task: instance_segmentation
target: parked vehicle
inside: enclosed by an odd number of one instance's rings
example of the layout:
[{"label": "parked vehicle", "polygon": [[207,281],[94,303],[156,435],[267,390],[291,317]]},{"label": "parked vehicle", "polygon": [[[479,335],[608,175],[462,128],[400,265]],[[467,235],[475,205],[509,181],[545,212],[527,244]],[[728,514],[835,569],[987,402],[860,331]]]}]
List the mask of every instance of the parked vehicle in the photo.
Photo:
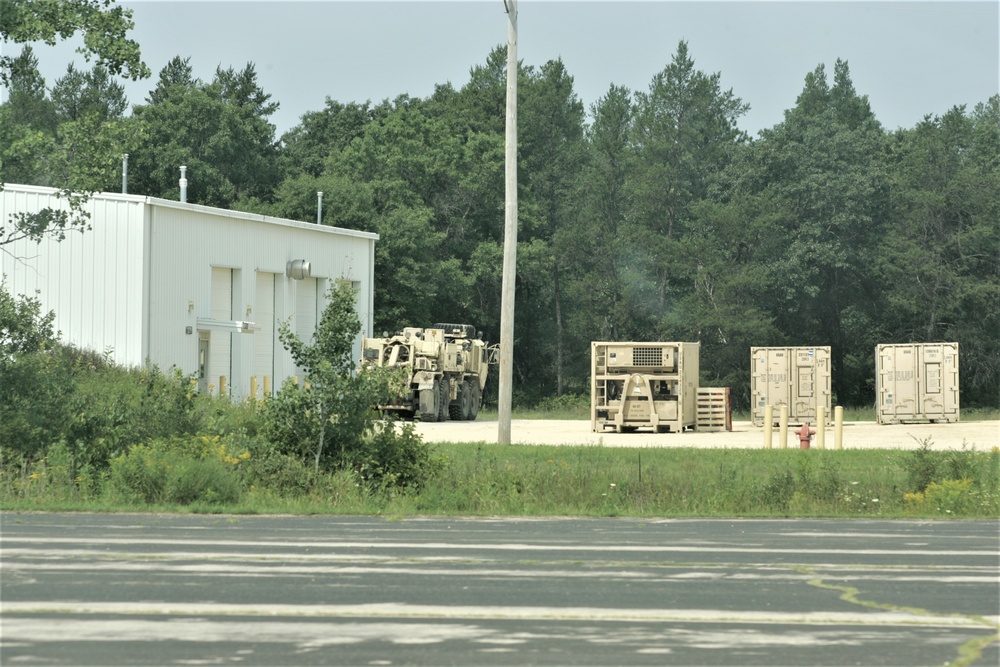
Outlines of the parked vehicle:
[{"label": "parked vehicle", "polygon": [[490,363],[496,363],[497,348],[488,345],[474,326],[466,324],[435,324],[429,328],[406,327],[397,335],[363,339],[362,367],[394,367],[405,368],[408,375],[407,389],[394,402],[378,406],[383,413],[394,413],[404,419],[419,419],[425,421],[474,420],[482,406],[483,395]]}]

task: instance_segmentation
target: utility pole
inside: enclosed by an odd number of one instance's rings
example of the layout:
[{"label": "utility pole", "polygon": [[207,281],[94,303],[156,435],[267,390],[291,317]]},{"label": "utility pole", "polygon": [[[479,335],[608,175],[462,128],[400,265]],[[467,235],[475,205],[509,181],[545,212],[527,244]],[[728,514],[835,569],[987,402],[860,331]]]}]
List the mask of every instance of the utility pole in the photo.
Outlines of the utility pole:
[{"label": "utility pole", "polygon": [[505,223],[501,307],[499,363],[498,416],[498,444],[511,444],[511,422],[513,362],[514,312],[517,241],[517,12],[517,0],[503,0],[508,18],[508,57],[506,99],[505,164]]}]

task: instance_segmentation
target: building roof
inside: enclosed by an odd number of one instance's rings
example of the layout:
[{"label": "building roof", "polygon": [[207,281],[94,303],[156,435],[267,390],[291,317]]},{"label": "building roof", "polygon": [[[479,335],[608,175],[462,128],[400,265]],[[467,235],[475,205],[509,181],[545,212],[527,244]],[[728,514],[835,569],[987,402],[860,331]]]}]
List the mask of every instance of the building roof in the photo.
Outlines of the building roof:
[{"label": "building roof", "polygon": [[[90,199],[139,203],[155,207],[180,209],[231,218],[310,230],[318,232],[378,240],[380,236],[376,233],[294,220],[252,213],[139,195],[101,192],[91,194]],[[62,191],[58,188],[29,185],[2,183],[3,190],[53,195]]]}]

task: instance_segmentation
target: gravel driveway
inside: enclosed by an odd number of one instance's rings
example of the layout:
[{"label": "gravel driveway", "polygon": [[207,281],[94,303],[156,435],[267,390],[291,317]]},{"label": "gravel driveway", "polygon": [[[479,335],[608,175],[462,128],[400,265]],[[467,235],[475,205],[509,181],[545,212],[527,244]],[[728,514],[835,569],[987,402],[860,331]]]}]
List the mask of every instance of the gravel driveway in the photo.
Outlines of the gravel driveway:
[{"label": "gravel driveway", "polygon": [[[657,434],[646,432],[619,434],[612,431],[597,433],[591,431],[590,421],[564,420],[513,420],[511,430],[513,443],[544,445],[591,445],[613,447],[703,447],[726,448],[764,448],[764,430],[747,422],[734,422],[732,432],[692,432]],[[947,424],[922,423],[891,425],[879,425],[874,422],[845,422],[843,429],[843,449],[915,449],[926,439],[930,439],[934,450],[960,449],[964,447],[986,450],[1000,445],[1000,421],[972,421]],[[498,421],[481,419],[473,422],[418,422],[415,429],[428,442],[498,442]],[[798,436],[793,433],[794,427],[788,427],[787,447],[799,448]],[[834,449],[834,428],[826,428],[825,448]],[[772,436],[773,448],[780,448],[779,430],[774,427]],[[815,435],[811,447],[816,448]]]}]

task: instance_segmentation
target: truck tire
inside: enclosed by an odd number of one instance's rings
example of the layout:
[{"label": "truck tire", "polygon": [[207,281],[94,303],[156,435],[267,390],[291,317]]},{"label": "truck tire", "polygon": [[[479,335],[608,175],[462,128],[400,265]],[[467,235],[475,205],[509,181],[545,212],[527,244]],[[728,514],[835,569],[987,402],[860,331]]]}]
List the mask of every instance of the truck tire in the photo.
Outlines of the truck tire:
[{"label": "truck tire", "polygon": [[438,421],[447,421],[449,413],[450,389],[450,383],[448,378],[442,377],[437,382],[438,392]]},{"label": "truck tire", "polygon": [[449,414],[451,419],[457,421],[470,419],[470,413],[472,397],[470,392],[472,392],[470,383],[466,381],[461,383],[458,387],[457,396],[456,400],[449,405]]},{"label": "truck tire", "polygon": [[481,407],[482,401],[482,394],[478,382],[473,381],[466,385],[471,388],[470,397],[470,401],[469,420],[475,420]]},{"label": "truck tire", "polygon": [[438,421],[440,391],[438,382],[436,380],[432,388],[420,390],[419,400],[420,416],[421,421],[431,422]]}]

